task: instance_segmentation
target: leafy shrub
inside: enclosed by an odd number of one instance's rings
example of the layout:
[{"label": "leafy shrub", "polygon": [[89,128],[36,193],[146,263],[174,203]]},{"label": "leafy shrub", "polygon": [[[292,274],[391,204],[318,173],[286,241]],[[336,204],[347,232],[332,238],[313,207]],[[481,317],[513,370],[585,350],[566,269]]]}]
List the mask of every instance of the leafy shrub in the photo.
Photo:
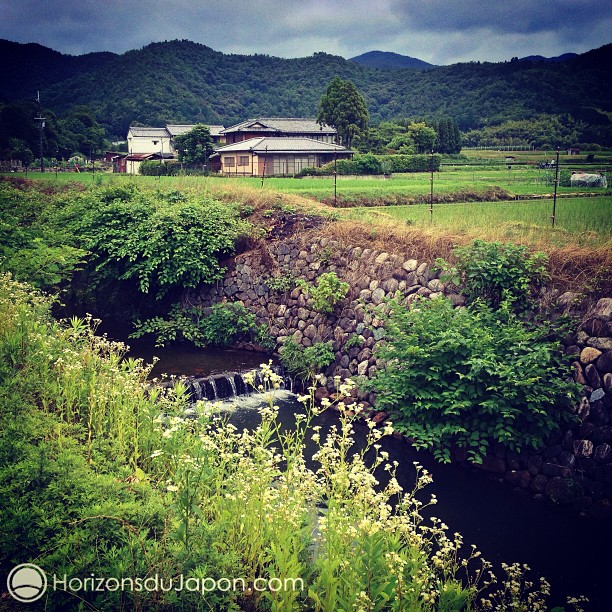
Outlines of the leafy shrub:
[{"label": "leafy shrub", "polygon": [[204,341],[210,345],[222,347],[226,347],[250,334],[254,331],[256,326],[255,315],[247,310],[242,303],[237,302],[215,304],[212,308],[210,314],[203,319],[203,326],[202,333]]},{"label": "leafy shrub", "polygon": [[89,205],[83,212],[83,218],[75,221],[76,230],[84,246],[96,256],[96,274],[115,278],[136,280],[142,293],[153,293],[158,300],[173,288],[194,287],[201,283],[211,282],[222,277],[224,270],[217,258],[232,251],[242,228],[235,209],[222,203],[196,198],[181,202],[166,201],[163,193],[137,192],[117,192],[112,188],[95,192],[85,200]]},{"label": "leafy shrub", "polygon": [[431,449],[438,458],[448,462],[452,445],[467,448],[471,461],[479,462],[491,442],[499,442],[516,451],[524,447],[539,448],[549,434],[570,418],[569,406],[576,393],[576,384],[568,382],[569,365],[558,344],[546,339],[547,329],[528,327],[511,312],[507,302],[502,303],[498,311],[492,311],[480,302],[468,308],[455,309],[446,297],[434,300],[421,300],[409,310],[395,299],[389,303],[390,313],[380,312],[385,321],[386,341],[378,353],[387,364],[372,381],[373,388],[379,392],[377,407],[397,414],[396,426],[412,439],[416,447]]},{"label": "leafy shrub", "polygon": [[306,168],[301,171],[298,176],[332,175],[335,169],[339,175],[356,175],[371,174],[375,175],[392,172],[423,172],[430,171],[432,167],[434,171],[439,171],[442,157],[440,154],[428,155],[374,155],[370,153],[356,154],[352,160],[338,160],[335,165],[333,161],[318,168]]},{"label": "leafy shrub", "polygon": [[0,264],[5,271],[10,271],[16,279],[28,282],[41,289],[55,289],[69,280],[82,265],[87,254],[86,250],[67,244],[60,233],[48,229],[41,220],[48,214],[51,207],[49,199],[32,189],[27,192],[21,191],[3,182],[0,185]]},{"label": "leafy shrub", "polygon": [[139,173],[144,176],[176,176],[182,173],[181,165],[176,162],[171,162],[165,161],[161,163],[157,160],[146,160],[140,163]]},{"label": "leafy shrub", "polygon": [[314,379],[315,375],[323,368],[326,367],[334,361],[335,355],[331,342],[321,342],[315,343],[308,347],[305,347],[290,338],[284,344],[280,350],[280,357],[282,365],[293,375],[305,381]]},{"label": "leafy shrub", "polygon": [[439,171],[440,169],[442,157],[440,154],[429,155],[421,154],[415,155],[392,155],[380,156],[379,158],[386,172],[406,173],[411,172],[428,172],[432,170]]},{"label": "leafy shrub", "polygon": [[312,306],[314,310],[323,313],[329,313],[333,312],[334,306],[345,298],[350,288],[349,284],[340,280],[337,276],[335,272],[329,272],[320,275],[315,286],[312,285],[303,280],[299,280],[295,283],[312,298]]},{"label": "leafy shrub", "polygon": [[265,332],[256,326],[255,315],[250,313],[241,302],[217,303],[210,310],[209,314],[205,314],[202,309],[195,307],[186,307],[176,303],[171,307],[168,318],[160,317],[155,317],[142,322],[136,321],[136,330],[130,336],[137,338],[149,333],[156,334],[156,346],[164,346],[169,343],[184,341],[190,342],[198,346],[208,346],[227,347],[244,338],[256,335],[259,342],[265,341]]},{"label": "leafy shrub", "polygon": [[296,279],[292,273],[288,272],[288,273],[281,274],[278,276],[272,276],[268,278],[264,281],[266,285],[270,290],[279,292],[280,293],[284,293],[292,289],[295,285]]},{"label": "leafy shrub", "polygon": [[548,261],[547,254],[540,252],[529,254],[525,246],[475,240],[471,244],[455,248],[456,265],[452,266],[442,259],[436,259],[436,266],[444,271],[443,280],[450,280],[456,285],[461,284],[469,303],[481,298],[493,308],[497,308],[504,298],[513,301],[517,307],[524,308],[537,284],[543,282],[549,278],[546,267]]}]

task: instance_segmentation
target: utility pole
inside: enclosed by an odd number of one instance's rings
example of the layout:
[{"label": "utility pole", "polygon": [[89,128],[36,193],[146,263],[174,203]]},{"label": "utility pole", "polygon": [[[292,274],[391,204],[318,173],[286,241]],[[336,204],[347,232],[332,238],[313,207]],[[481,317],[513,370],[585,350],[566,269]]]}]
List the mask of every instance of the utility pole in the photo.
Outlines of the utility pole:
[{"label": "utility pole", "polygon": [[263,168],[261,185],[262,189],[264,186],[264,181],[266,173],[266,168],[268,153],[268,146],[265,147],[265,152]]},{"label": "utility pole", "polygon": [[429,209],[430,217],[430,223],[433,223],[433,197],[434,179],[433,158],[434,152],[432,148],[430,156],[430,205]]},{"label": "utility pole", "polygon": [[551,217],[552,227],[556,226],[555,225],[556,206],[557,192],[559,171],[559,147],[557,147],[556,152],[555,173],[554,186],[553,205],[553,209]]},{"label": "utility pole", "polygon": [[334,153],[334,207],[337,207],[337,150],[335,150]]},{"label": "utility pole", "polygon": [[45,125],[46,118],[42,116],[42,111],[39,92],[37,92],[37,97],[36,101],[39,106],[39,112],[37,117],[35,117],[35,121],[37,122],[40,133],[39,138],[39,147],[40,167],[40,171],[44,172],[43,142],[43,136]]}]

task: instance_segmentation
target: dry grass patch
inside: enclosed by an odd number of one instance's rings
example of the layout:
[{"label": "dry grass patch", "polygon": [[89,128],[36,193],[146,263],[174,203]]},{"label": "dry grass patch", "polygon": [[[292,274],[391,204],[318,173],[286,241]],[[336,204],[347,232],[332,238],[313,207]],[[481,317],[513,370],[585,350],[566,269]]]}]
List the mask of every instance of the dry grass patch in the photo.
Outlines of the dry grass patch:
[{"label": "dry grass patch", "polygon": [[[453,262],[452,248],[470,243],[477,235],[452,232],[438,228],[418,228],[405,227],[387,219],[374,223],[346,220],[326,224],[317,230],[317,235],[336,240],[342,248],[357,246],[395,253],[422,261],[433,262],[438,256]],[[612,295],[612,249],[608,248],[593,249],[586,247],[568,246],[558,247],[551,244],[534,244],[527,241],[511,241],[527,245],[531,251],[541,250],[548,254],[552,286],[562,291],[575,291],[594,298]]]}]

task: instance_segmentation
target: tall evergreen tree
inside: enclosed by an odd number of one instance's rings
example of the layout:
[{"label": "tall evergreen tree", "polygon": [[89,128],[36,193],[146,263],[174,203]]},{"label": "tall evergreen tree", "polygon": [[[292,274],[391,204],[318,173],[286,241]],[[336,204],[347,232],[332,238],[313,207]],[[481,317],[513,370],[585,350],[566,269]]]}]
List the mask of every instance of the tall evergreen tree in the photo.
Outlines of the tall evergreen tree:
[{"label": "tall evergreen tree", "polygon": [[325,93],[320,100],[320,107],[317,119],[318,124],[326,124],[333,127],[337,130],[339,143],[350,149],[354,137],[364,131],[367,127],[369,115],[365,99],[359,92],[356,86],[349,80],[344,81],[336,76],[328,85]]},{"label": "tall evergreen tree", "polygon": [[437,152],[449,154],[458,153],[461,151],[461,140],[460,133],[457,122],[452,117],[443,117],[437,121],[437,139],[436,148]]}]

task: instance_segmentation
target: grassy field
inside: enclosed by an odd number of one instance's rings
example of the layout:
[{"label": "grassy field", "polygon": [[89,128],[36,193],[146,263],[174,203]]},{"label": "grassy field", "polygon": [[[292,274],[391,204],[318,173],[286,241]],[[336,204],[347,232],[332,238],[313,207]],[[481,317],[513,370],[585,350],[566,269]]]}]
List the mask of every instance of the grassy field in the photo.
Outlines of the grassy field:
[{"label": "grassy field", "polygon": [[354,208],[343,212],[348,218],[373,223],[400,221],[408,226],[427,228],[437,228],[459,234],[476,235],[483,238],[531,243],[547,243],[557,246],[565,246],[571,243],[577,246],[601,247],[612,248],[612,196],[589,198],[559,198],[556,205],[554,229],[551,222],[553,200],[435,204],[431,217],[428,205],[394,206],[371,208]]},{"label": "grassy field", "polygon": [[[482,192],[498,187],[515,195],[536,194],[549,194],[553,191],[554,170],[538,168],[528,164],[514,164],[509,171],[506,165],[458,166],[447,165],[439,172],[434,173],[434,195],[438,196],[460,192]],[[349,201],[360,201],[368,198],[381,202],[387,199],[392,203],[395,198],[416,198],[426,196],[431,192],[430,173],[394,174],[391,179],[364,177],[338,177],[336,188],[338,198]],[[228,178],[214,177],[147,177],[97,173],[93,175],[89,173],[45,173],[29,172],[27,178],[42,178],[54,182],[78,181],[88,183],[114,181],[136,181],[148,184],[158,182],[165,185],[188,186],[212,186],[216,182],[238,181],[241,185],[261,189],[261,178],[253,177]],[[300,178],[265,178],[263,189],[295,194],[326,201],[334,200],[334,177]],[[586,189],[559,186],[558,193],[580,193]],[[593,165],[592,171],[606,171],[606,165]],[[571,166],[564,166],[563,170],[572,170]],[[605,189],[592,190],[604,193]],[[24,178],[24,174],[14,175]]]},{"label": "grassy field", "polygon": [[[558,197],[555,228],[551,229],[552,199],[468,202],[460,203],[464,195],[482,195],[495,188],[500,188],[515,195],[552,195],[552,172],[537,169],[532,166],[513,166],[512,170],[482,166],[446,168],[434,175],[434,197],[442,198],[455,194],[456,203],[434,203],[433,221],[429,221],[429,204],[375,207],[371,204],[404,203],[414,198],[428,201],[431,183],[429,173],[400,174],[389,178],[337,178],[337,192],[339,200],[369,206],[337,210],[344,218],[372,223],[396,222],[417,227],[432,227],[463,234],[492,238],[550,244],[560,246],[570,244],[595,248],[612,247],[612,198],[608,189],[592,189],[601,196],[585,198]],[[195,176],[158,178],[112,174],[38,173],[29,172],[27,178],[42,178],[55,185],[77,180],[86,184],[114,184],[128,182],[162,188],[189,189],[205,192],[224,200],[243,202],[261,208],[276,204],[279,197],[286,203],[298,206],[317,204],[312,200],[332,202],[334,191],[333,178],[265,178],[263,189],[261,178],[230,178]],[[585,189],[559,187],[559,195],[578,193]]]}]

